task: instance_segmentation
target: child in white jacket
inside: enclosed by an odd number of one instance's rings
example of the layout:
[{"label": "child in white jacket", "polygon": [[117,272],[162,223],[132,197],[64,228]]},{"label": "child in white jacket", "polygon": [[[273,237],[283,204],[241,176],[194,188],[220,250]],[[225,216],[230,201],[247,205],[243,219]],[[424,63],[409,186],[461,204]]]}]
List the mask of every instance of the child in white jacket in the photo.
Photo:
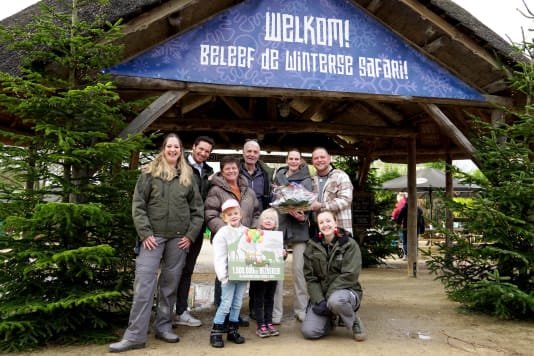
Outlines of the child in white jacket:
[{"label": "child in white jacket", "polygon": [[247,287],[247,281],[229,281],[228,260],[228,249],[229,245],[234,244],[245,234],[246,228],[241,223],[241,212],[239,202],[234,199],[228,199],[221,206],[222,216],[227,225],[218,230],[213,239],[214,262],[214,266],[217,277],[221,284],[221,301],[218,307],[214,318],[212,330],[210,334],[210,340],[211,346],[218,348],[224,347],[223,335],[225,327],[224,322],[227,315],[229,315],[229,319],[227,340],[232,341],[237,344],[242,344],[246,340],[238,333],[239,319],[239,315],[242,304],[242,299]]}]

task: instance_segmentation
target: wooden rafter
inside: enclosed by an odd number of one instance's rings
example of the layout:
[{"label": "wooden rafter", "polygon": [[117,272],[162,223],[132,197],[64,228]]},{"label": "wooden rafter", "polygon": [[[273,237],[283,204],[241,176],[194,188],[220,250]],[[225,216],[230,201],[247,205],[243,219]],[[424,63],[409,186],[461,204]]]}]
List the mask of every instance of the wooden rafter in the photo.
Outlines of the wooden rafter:
[{"label": "wooden rafter", "polygon": [[456,99],[438,98],[427,98],[407,96],[389,95],[382,95],[362,93],[352,93],[309,90],[301,90],[277,88],[248,87],[242,86],[229,86],[214,84],[208,84],[185,82],[151,78],[147,78],[123,76],[114,76],[114,82],[123,89],[134,88],[141,90],[186,90],[197,93],[225,96],[256,97],[265,97],[269,96],[284,97],[298,97],[342,99],[371,100],[383,102],[398,103],[424,103],[444,105],[471,106],[489,107],[495,104],[506,106],[513,106],[514,102],[509,98],[490,95],[484,95],[485,101],[477,101]]},{"label": "wooden rafter", "polygon": [[407,6],[422,17],[430,21],[453,40],[462,43],[462,45],[470,50],[474,54],[492,66],[495,70],[502,70],[502,66],[497,62],[494,56],[466,35],[464,34],[434,12],[429,9],[420,2],[415,0],[398,0]]},{"label": "wooden rafter", "polygon": [[416,132],[408,129],[381,127],[376,127],[346,124],[332,123],[322,123],[298,121],[270,121],[248,120],[215,119],[193,118],[171,120],[173,121],[160,120],[157,125],[157,129],[165,130],[194,131],[213,130],[215,127],[218,132],[236,132],[236,130],[247,135],[254,134],[287,134],[318,133],[338,135],[366,136],[379,137],[401,137],[403,138],[416,136]]},{"label": "wooden rafter", "polygon": [[125,138],[130,134],[134,134],[142,132],[151,124],[179,100],[188,93],[186,91],[167,91],[159,97],[137,116],[119,135],[120,137]]},{"label": "wooden rafter", "polygon": [[231,110],[240,120],[249,119],[251,118],[249,111],[245,110],[234,98],[226,96],[219,97]]},{"label": "wooden rafter", "polygon": [[450,139],[472,156],[474,154],[475,150],[474,146],[471,143],[464,135],[443,112],[436,105],[432,104],[420,104],[424,109],[440,128]]},{"label": "wooden rafter", "polygon": [[137,32],[146,30],[149,27],[156,22],[168,16],[189,6],[193,5],[199,1],[197,0],[170,0],[155,8],[151,10],[145,12],[140,15],[128,23],[125,27],[123,31],[125,35],[128,35]]}]

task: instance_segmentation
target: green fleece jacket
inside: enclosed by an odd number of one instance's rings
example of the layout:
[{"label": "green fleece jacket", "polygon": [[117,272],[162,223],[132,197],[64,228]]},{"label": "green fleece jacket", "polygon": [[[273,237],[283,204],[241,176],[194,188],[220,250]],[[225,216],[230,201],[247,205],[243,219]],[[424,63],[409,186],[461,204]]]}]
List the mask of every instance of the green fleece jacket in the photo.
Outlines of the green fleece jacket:
[{"label": "green fleece jacket", "polygon": [[139,177],[135,189],[132,204],[132,214],[135,227],[141,240],[149,236],[155,235],[169,239],[177,237],[185,236],[194,241],[199,235],[204,219],[202,198],[194,181],[188,187],[180,184],[178,175],[170,181],[165,181],[143,172]]},{"label": "green fleece jacket", "polygon": [[304,254],[304,274],[311,303],[315,304],[328,299],[335,290],[350,289],[357,293],[361,301],[362,293],[362,289],[358,280],[361,269],[361,253],[357,242],[344,230],[339,227],[339,237],[335,237],[329,249],[324,245],[322,239],[316,236],[311,238],[308,242]]}]

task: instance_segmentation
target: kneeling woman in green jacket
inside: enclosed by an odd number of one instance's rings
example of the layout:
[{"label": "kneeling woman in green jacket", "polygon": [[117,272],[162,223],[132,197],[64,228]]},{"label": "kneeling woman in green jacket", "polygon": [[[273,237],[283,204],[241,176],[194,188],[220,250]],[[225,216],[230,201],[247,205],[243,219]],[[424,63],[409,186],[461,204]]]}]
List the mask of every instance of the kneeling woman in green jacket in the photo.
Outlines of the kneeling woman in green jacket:
[{"label": "kneeling woman in green jacket", "polygon": [[145,167],[136,184],[132,204],[132,212],[134,224],[141,243],[136,261],[133,300],[128,325],[121,341],[109,346],[109,352],[121,352],[145,347],[150,320],[154,296],[157,288],[158,302],[153,328],[155,337],[169,343],[179,342],[179,338],[172,330],[173,308],[176,303],[177,288],[186,259],[189,246],[199,234],[203,221],[203,204],[197,185],[194,181],[192,169],[184,158],[182,143],[176,134],[168,134],[165,139],[158,155]]},{"label": "kneeling woman in green jacket", "polygon": [[336,323],[337,316],[341,319],[346,327],[351,330],[355,341],[364,341],[366,337],[363,325],[356,312],[359,308],[362,295],[362,289],[358,280],[361,267],[361,253],[357,242],[351,237],[350,233],[338,227],[334,214],[329,211],[322,211],[317,216],[317,221],[319,233],[308,241],[304,254],[304,274],[310,299],[305,318],[301,326],[301,332],[306,339],[317,339],[328,334]]}]

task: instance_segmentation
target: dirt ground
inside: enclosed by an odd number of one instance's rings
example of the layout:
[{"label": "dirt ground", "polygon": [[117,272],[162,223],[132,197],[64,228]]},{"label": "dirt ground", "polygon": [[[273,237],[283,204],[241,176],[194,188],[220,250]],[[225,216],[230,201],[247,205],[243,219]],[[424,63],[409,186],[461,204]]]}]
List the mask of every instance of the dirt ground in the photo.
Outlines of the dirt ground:
[{"label": "dirt ground", "polygon": [[[179,327],[175,330],[182,340],[176,344],[168,344],[149,336],[146,349],[129,351],[127,355],[248,355],[323,355],[352,355],[356,354],[379,355],[534,355],[534,323],[511,321],[502,321],[482,315],[465,314],[459,311],[458,304],[447,299],[442,285],[429,274],[422,261],[420,265],[418,278],[408,277],[406,263],[400,260],[389,259],[386,266],[363,269],[360,279],[365,292],[360,313],[368,334],[368,341],[356,343],[347,329],[339,327],[331,334],[323,339],[312,341],[303,339],[299,330],[300,323],[293,318],[291,304],[291,275],[286,276],[284,295],[284,317],[280,326],[281,336],[260,339],[254,334],[255,326],[240,329],[247,342],[241,345],[227,343],[224,349],[214,349],[209,344],[209,334],[214,309],[210,307],[197,310],[193,313],[203,321],[203,327]],[[101,355],[107,353],[107,345],[90,345],[78,347],[51,347],[31,354],[46,355]],[[204,245],[194,277],[194,284],[209,284],[214,278],[211,262],[211,253],[209,243]],[[241,312],[248,312],[248,298]],[[290,256],[286,262],[289,268]]]}]

